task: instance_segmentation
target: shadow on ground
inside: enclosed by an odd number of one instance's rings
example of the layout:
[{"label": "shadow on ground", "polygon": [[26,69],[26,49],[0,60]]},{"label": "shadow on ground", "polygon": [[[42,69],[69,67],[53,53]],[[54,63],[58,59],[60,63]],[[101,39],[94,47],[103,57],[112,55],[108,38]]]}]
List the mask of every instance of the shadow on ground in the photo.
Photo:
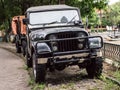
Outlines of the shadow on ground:
[{"label": "shadow on ground", "polygon": [[49,83],[53,85],[64,84],[72,82],[74,83],[75,81],[75,83],[80,81],[84,79],[84,80],[87,79],[88,79],[88,77],[86,71],[83,69],[79,69],[78,66],[71,66],[73,67],[69,67],[62,71],[59,71],[55,70],[55,72],[47,72],[46,79],[46,83]]}]

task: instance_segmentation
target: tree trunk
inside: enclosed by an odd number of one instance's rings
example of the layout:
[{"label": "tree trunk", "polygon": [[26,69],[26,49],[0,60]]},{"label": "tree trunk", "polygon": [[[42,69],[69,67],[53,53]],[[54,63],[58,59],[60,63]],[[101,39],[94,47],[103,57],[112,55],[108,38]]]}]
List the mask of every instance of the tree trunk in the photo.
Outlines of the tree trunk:
[{"label": "tree trunk", "polygon": [[40,5],[43,5],[43,0],[40,0]]},{"label": "tree trunk", "polygon": [[58,3],[61,4],[65,4],[65,0],[58,0]]},{"label": "tree trunk", "polygon": [[5,9],[4,0],[1,0],[2,8]]},{"label": "tree trunk", "polygon": [[100,8],[100,20],[101,24],[100,22],[100,28],[102,28],[102,13]]}]

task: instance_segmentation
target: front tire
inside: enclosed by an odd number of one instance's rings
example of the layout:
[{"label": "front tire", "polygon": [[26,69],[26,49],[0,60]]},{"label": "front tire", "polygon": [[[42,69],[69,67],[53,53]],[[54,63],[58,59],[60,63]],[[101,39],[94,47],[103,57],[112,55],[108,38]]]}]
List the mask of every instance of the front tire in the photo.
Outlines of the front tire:
[{"label": "front tire", "polygon": [[101,57],[97,58],[91,59],[91,63],[87,65],[86,70],[88,74],[88,77],[91,78],[95,78],[93,77],[99,78],[101,76],[103,67],[103,59]]},{"label": "front tire", "polygon": [[26,51],[26,62],[25,62],[28,68],[31,68],[32,66],[32,59],[29,54],[27,50]]},{"label": "front tire", "polygon": [[33,72],[34,78],[36,83],[40,83],[45,82],[46,70],[46,64],[37,64],[37,59],[35,53],[33,53]]}]

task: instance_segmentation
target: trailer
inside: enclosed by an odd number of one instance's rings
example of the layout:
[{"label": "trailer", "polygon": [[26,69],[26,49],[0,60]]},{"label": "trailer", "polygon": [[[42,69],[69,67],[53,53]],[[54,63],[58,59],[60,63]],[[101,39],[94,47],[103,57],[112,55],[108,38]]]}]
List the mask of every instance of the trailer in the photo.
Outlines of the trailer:
[{"label": "trailer", "polygon": [[12,19],[12,24],[11,22],[12,26],[11,24],[12,28],[12,31],[15,36],[15,40],[16,50],[17,53],[23,53],[24,57],[25,56],[25,52],[26,48],[25,50],[26,44],[26,25],[24,25],[22,21],[25,17],[26,16],[14,16]]}]

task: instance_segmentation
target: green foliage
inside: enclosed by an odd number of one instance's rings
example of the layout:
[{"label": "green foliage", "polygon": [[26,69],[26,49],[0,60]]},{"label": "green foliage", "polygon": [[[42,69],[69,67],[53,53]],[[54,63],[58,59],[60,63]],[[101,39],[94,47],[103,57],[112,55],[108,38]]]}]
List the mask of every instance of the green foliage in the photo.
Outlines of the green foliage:
[{"label": "green foliage", "polygon": [[1,25],[0,28],[0,32],[2,29],[3,31],[5,27],[3,26],[5,25]]},{"label": "green foliage", "polygon": [[36,84],[36,86],[32,89],[35,90],[44,90],[45,88],[45,84]]},{"label": "green foliage", "polygon": [[107,5],[107,1],[109,0],[66,0],[66,4],[73,6],[79,7],[81,11],[81,15],[84,17],[88,15],[89,16],[91,16],[94,11],[94,8],[100,9],[104,9]]},{"label": "green foliage", "polygon": [[92,17],[88,17],[91,18],[89,20],[89,24],[92,26],[97,27],[95,26],[99,25],[99,19],[96,13],[94,11],[92,15],[90,16]]},{"label": "green foliage", "polygon": [[96,8],[98,8],[100,10],[105,8],[108,3],[108,0],[94,0],[95,4],[94,4]]},{"label": "green foliage", "polygon": [[120,20],[120,2],[118,3],[117,3],[112,6],[111,7],[112,11],[111,12],[112,16],[115,16],[113,18],[115,23],[117,24]]},{"label": "green foliage", "polygon": [[104,26],[108,26],[106,25],[111,26],[112,25],[112,21],[106,18],[102,18],[102,25]]},{"label": "green foliage", "polygon": [[110,6],[108,6],[108,8],[106,10],[106,22],[108,22],[112,25],[115,25],[120,24],[120,2],[118,2]]},{"label": "green foliage", "polygon": [[[119,86],[112,81],[107,79],[106,78],[103,74],[100,78],[100,80],[104,81],[105,82],[105,86],[103,90],[114,90],[112,89],[116,90],[119,90],[120,88]],[[117,74],[118,76],[118,71]]]},{"label": "green foliage", "polygon": [[114,77],[119,81],[120,81],[120,71],[118,70],[114,73]]}]

